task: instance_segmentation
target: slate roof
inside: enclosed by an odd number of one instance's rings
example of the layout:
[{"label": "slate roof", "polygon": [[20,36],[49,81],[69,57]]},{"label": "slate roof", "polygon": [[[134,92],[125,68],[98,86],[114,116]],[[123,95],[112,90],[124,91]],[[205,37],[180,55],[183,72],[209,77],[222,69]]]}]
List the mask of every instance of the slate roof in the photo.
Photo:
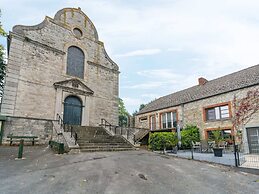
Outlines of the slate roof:
[{"label": "slate roof", "polygon": [[137,115],[153,111],[171,107],[203,99],[217,95],[244,88],[252,86],[259,84],[259,64],[254,66],[250,67],[224,76],[210,81],[203,85],[198,85],[176,92],[159,98],[151,102],[145,106],[142,110],[137,113]]}]

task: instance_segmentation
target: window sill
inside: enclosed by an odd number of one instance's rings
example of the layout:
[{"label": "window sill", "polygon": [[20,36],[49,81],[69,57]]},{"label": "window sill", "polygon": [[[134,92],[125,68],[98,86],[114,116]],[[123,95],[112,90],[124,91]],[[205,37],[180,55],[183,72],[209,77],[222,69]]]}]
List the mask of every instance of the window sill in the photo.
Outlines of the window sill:
[{"label": "window sill", "polygon": [[225,119],[212,120],[208,120],[204,121],[207,123],[214,122],[224,121],[228,121],[232,119],[230,118],[223,118]]}]

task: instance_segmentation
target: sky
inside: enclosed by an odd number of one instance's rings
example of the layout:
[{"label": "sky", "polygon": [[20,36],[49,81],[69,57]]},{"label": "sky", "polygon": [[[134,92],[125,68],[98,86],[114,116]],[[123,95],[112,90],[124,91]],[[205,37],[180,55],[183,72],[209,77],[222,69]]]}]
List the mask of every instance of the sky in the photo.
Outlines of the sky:
[{"label": "sky", "polygon": [[[160,97],[198,84],[198,78],[203,77],[209,80],[255,65],[259,63],[259,0],[253,0],[138,0],[46,0],[0,0],[0,8],[2,13],[1,20],[4,28],[8,33],[15,24],[32,25],[40,23],[47,16],[53,17],[57,11],[65,7],[80,7],[92,21],[97,29],[100,41],[103,41],[108,54],[120,67],[120,87],[119,95],[123,100],[129,113],[138,110],[140,104],[149,102]],[[5,44],[6,40],[1,38],[0,43]]]}]

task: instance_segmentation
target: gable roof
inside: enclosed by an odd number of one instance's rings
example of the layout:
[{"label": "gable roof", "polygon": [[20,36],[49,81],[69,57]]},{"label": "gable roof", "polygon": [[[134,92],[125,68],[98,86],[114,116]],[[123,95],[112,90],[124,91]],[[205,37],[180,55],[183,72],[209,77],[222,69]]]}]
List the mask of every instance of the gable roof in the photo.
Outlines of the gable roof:
[{"label": "gable roof", "polygon": [[229,74],[219,78],[209,81],[203,85],[198,85],[164,96],[159,98],[153,101],[148,104],[141,110],[137,114],[137,115],[153,111],[171,107],[203,99],[217,95],[244,88],[252,86],[259,84],[259,64],[251,67]]}]

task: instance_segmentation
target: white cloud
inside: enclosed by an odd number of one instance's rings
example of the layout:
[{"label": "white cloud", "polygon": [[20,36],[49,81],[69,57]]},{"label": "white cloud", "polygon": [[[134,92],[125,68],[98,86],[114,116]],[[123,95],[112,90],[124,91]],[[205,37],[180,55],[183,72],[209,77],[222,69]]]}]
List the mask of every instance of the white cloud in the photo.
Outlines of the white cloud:
[{"label": "white cloud", "polygon": [[137,56],[152,55],[157,54],[161,52],[161,50],[159,49],[144,49],[142,50],[137,50],[122,54],[118,54],[114,56],[117,57],[130,57]]},{"label": "white cloud", "polygon": [[128,106],[138,106],[144,102],[140,99],[136,98],[125,97],[122,97],[123,102]]},{"label": "white cloud", "polygon": [[122,88],[133,89],[145,89],[145,90],[149,89],[153,89],[161,87],[164,83],[165,82],[153,81],[153,82],[151,81],[149,82],[148,82],[132,85],[126,86],[122,86]]},{"label": "white cloud", "polygon": [[170,69],[152,69],[150,70],[146,70],[137,72],[138,75],[154,79],[163,80],[169,80],[167,79],[171,80],[183,78],[181,77],[183,76],[175,73]]},{"label": "white cloud", "polygon": [[184,50],[181,48],[168,48],[167,51],[172,52],[179,52]]},{"label": "white cloud", "polygon": [[159,95],[158,94],[150,93],[146,93],[148,94],[143,94],[140,96],[146,100],[150,100],[148,99],[153,100],[159,97]]}]

